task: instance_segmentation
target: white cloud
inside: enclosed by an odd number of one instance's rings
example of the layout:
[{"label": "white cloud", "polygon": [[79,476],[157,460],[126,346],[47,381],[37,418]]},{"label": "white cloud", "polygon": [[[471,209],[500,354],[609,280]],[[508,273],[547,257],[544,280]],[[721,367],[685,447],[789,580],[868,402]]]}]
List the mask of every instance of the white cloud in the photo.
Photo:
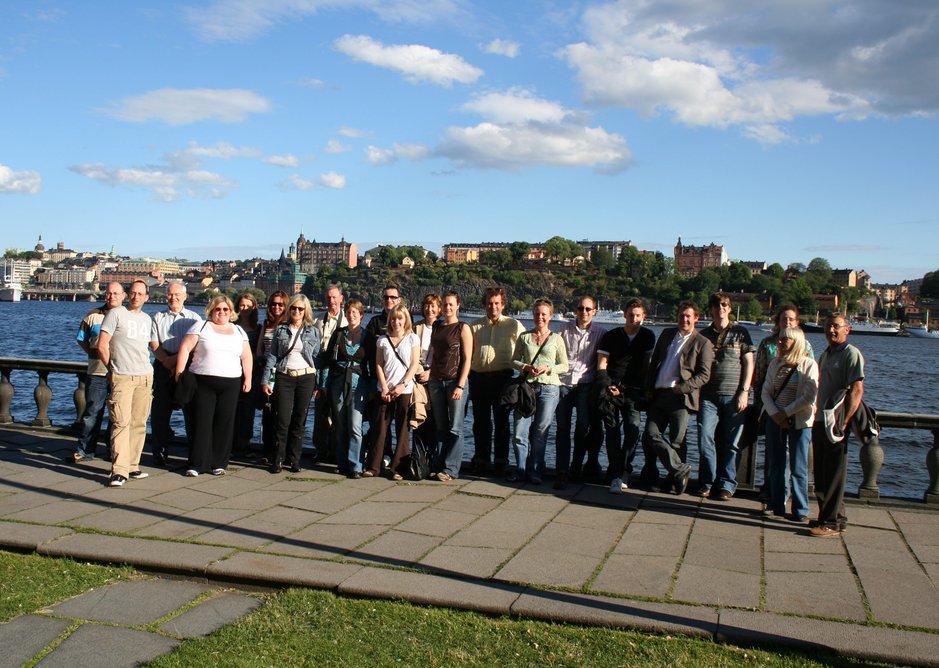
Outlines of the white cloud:
[{"label": "white cloud", "polygon": [[316,187],[316,184],[312,181],[303,178],[296,174],[292,174],[287,181],[282,186],[282,190],[294,190],[307,191]]},{"label": "white cloud", "polygon": [[323,151],[329,154],[339,154],[347,152],[352,148],[337,139],[329,139]]},{"label": "white cloud", "polygon": [[228,123],[242,122],[249,114],[268,112],[272,105],[264,98],[251,91],[242,89],[181,89],[165,88],[126,98],[104,112],[119,120],[138,123],[154,120],[173,125],[182,125],[207,120],[213,120]]},{"label": "white cloud", "polygon": [[25,194],[30,195],[39,193],[41,191],[42,183],[41,175],[36,171],[15,171],[6,165],[0,164],[0,193],[15,194]]},{"label": "white cloud", "polygon": [[939,87],[935,86],[935,72],[939,66],[939,5],[914,5],[883,0],[871,0],[860,9],[835,0],[789,3],[773,3],[679,0],[665,4],[639,0],[617,0],[586,9],[580,23],[586,40],[563,48],[558,54],[575,70],[587,103],[632,109],[646,115],[667,114],[678,123],[694,126],[739,127],[745,135],[768,144],[791,139],[779,125],[807,116],[829,115],[841,119],[862,119],[875,114],[918,114],[939,112]]},{"label": "white cloud", "polygon": [[346,184],[346,177],[335,172],[326,172],[328,173],[321,174],[319,178],[319,183],[323,186],[332,189],[344,189]]},{"label": "white cloud", "polygon": [[483,75],[483,71],[469,64],[459,56],[442,52],[430,47],[415,44],[386,46],[365,35],[345,35],[334,42],[335,47],[343,53],[356,60],[401,73],[408,82],[415,83],[427,82],[447,87],[455,83],[473,83]]},{"label": "white cloud", "polygon": [[268,31],[277,24],[291,20],[298,20],[325,11],[346,9],[371,11],[384,21],[407,23],[428,23],[442,20],[456,21],[467,13],[463,8],[461,0],[218,0],[207,7],[186,9],[185,16],[204,41],[237,41],[248,40]]},{"label": "white cloud", "polygon": [[365,136],[365,132],[359,129],[351,127],[344,126],[339,128],[338,133],[339,134],[348,138],[361,138]]},{"label": "white cloud", "polygon": [[299,159],[293,155],[282,155],[278,156],[268,156],[263,158],[263,162],[274,166],[295,168],[295,167],[299,166]]},{"label": "white cloud", "polygon": [[200,146],[195,142],[191,142],[189,146],[182,153],[191,156],[201,158],[211,158],[227,160],[240,157],[251,158],[256,158],[261,156],[261,152],[257,149],[246,147],[236,147],[226,142],[218,142],[211,146]]},{"label": "white cloud", "polygon": [[151,191],[156,198],[164,202],[173,202],[185,197],[206,197],[215,198],[224,197],[230,189],[237,186],[237,182],[228,179],[220,174],[200,169],[176,170],[170,166],[149,166],[126,168],[110,168],[100,163],[92,164],[73,165],[69,169],[74,172],[99,183],[111,186],[121,186],[133,189],[139,188]]},{"label": "white cloud", "polygon": [[584,124],[585,114],[566,108],[558,103],[540,98],[525,89],[514,88],[507,91],[486,94],[464,105],[463,109],[481,114],[487,120],[473,127],[452,127],[448,129],[446,138],[435,150],[436,154],[448,158],[460,166],[516,171],[536,165],[575,167],[590,167],[601,173],[618,173],[630,165],[633,157],[622,136],[609,133],[601,127],[589,127]]},{"label": "white cloud", "polygon": [[377,165],[382,165],[391,164],[395,162],[400,158],[411,160],[419,160],[427,157],[431,155],[431,151],[426,146],[418,144],[401,144],[395,143],[389,150],[371,145],[366,148],[366,159],[371,163]]},{"label": "white cloud", "polygon": [[487,53],[504,56],[510,58],[515,58],[519,55],[520,49],[520,45],[516,42],[509,40],[495,39],[488,43],[480,46],[481,50]]}]

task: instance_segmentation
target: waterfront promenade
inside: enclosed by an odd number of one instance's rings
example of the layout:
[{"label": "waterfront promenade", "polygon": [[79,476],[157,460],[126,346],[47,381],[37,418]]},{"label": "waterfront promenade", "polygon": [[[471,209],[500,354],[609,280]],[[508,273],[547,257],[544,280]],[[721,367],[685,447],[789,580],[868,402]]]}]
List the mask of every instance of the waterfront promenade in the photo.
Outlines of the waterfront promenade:
[{"label": "waterfront promenade", "polygon": [[331,590],[343,595],[394,599],[507,615],[694,635],[737,644],[794,644],[806,648],[829,648],[848,655],[915,665],[939,664],[939,514],[917,504],[849,507],[849,529],[841,538],[809,538],[804,525],[761,518],[753,498],[738,498],[726,503],[634,490],[617,497],[598,485],[574,485],[563,491],[466,477],[450,483],[394,483],[384,479],[348,480],[325,469],[275,476],[260,468],[231,466],[229,476],[184,478],[179,471],[143,467],[151,476],[116,489],[104,487],[108,465],[100,459],[82,466],[63,463],[73,441],[44,433],[0,429],[0,547],[91,561],[129,564],[143,570],[218,585],[253,587],[305,586]]}]

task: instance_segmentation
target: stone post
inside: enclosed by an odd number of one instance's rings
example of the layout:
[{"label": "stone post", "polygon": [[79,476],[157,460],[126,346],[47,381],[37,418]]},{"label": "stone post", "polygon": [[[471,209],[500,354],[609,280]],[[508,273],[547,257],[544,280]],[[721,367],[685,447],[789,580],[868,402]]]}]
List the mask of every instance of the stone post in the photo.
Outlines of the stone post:
[{"label": "stone post", "polygon": [[926,455],[926,462],[930,483],[925,495],[924,501],[928,504],[939,504],[939,429],[933,429],[932,432],[934,440],[933,446]]},{"label": "stone post", "polygon": [[47,411],[52,398],[52,391],[47,382],[49,371],[38,371],[39,380],[34,391],[34,397],[37,408],[37,413],[36,417],[31,424],[36,427],[48,427],[52,424]]},{"label": "stone post", "polygon": [[10,380],[12,369],[3,367],[0,371],[0,424],[8,424],[14,422],[10,412],[10,407],[14,394],[14,388]]},{"label": "stone post", "polygon": [[880,497],[877,479],[880,470],[883,464],[884,458],[883,448],[879,445],[879,438],[875,437],[860,448],[859,457],[863,474],[863,480],[857,493],[860,499],[879,499]]}]

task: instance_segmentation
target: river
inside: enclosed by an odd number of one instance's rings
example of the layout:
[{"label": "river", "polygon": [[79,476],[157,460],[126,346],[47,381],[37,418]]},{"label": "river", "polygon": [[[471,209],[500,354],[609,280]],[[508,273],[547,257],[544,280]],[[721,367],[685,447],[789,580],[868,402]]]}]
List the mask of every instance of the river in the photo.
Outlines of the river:
[{"label": "river", "polygon": [[[866,360],[865,401],[880,411],[939,414],[939,341],[906,337],[853,336],[849,341],[860,349]],[[84,361],[84,355],[75,342],[75,336],[81,319],[94,303],[40,302],[0,303],[0,317],[8,334],[0,340],[0,357],[10,357]],[[883,495],[890,496],[920,498],[928,485],[925,457],[933,441],[931,433],[924,430],[886,429],[880,438],[885,452],[885,463],[878,480]],[[55,396],[48,413],[56,425],[68,425],[75,416],[71,397],[75,387],[75,378],[62,374],[51,374],[48,380]],[[10,411],[18,422],[30,420],[36,415],[32,394],[37,382],[35,372],[13,372],[12,381],[16,391]],[[857,456],[857,442],[852,436],[848,489],[855,492],[862,478]],[[467,412],[465,458],[469,459],[473,451],[471,410]],[[696,467],[696,430],[692,425],[689,429],[689,463]],[[808,338],[817,352],[823,350],[826,344],[821,334],[809,334]],[[549,465],[553,463],[553,431],[548,446]],[[751,330],[756,344],[766,332]],[[151,313],[162,309],[160,305],[146,305],[145,310]],[[652,327],[657,335],[662,328]],[[257,426],[255,440],[260,440]]]}]

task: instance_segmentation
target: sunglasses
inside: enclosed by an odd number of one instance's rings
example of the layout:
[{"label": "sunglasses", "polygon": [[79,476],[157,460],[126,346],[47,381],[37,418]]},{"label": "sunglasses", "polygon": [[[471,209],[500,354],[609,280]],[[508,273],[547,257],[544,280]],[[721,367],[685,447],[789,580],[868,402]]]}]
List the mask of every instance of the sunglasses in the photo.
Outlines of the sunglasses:
[{"label": "sunglasses", "polygon": [[584,307],[580,306],[576,308],[577,311],[582,312],[590,312],[594,310],[593,308],[589,307]]},{"label": "sunglasses", "polygon": [[272,308],[284,308],[285,304],[281,302],[274,302],[270,305],[271,307]]},{"label": "sunglasses", "polygon": [[290,309],[292,311],[304,312],[305,311],[305,307],[299,306],[291,306]]},{"label": "sunglasses", "polygon": [[230,312],[230,309],[227,307],[216,307],[215,309],[214,307],[214,312]]},{"label": "sunglasses", "polygon": [[383,295],[383,299],[388,300],[393,300],[400,299],[400,296],[396,295]]}]

